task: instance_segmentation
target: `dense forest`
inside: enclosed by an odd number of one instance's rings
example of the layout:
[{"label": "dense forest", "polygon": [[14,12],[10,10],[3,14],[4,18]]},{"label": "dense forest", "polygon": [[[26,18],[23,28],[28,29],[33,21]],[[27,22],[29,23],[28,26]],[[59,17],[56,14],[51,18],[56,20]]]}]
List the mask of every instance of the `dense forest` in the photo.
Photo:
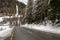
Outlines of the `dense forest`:
[{"label": "dense forest", "polygon": [[[59,23],[60,22],[60,2],[59,2],[60,0],[35,0],[35,1],[34,0],[28,0],[28,3],[27,3],[27,9],[25,9],[26,8],[26,5],[24,3],[22,3],[15,0],[0,0],[0,14],[12,16],[11,15],[15,15],[16,12],[16,3],[19,6],[19,9],[18,10],[19,10],[19,16],[21,14],[21,15],[24,15],[26,13],[27,14],[23,22],[23,24],[24,22],[27,22],[27,23],[38,23],[48,20],[52,21],[53,24],[57,20],[57,22],[56,23]],[[26,10],[26,12],[25,11]],[[50,2],[49,2],[50,1]],[[48,3],[49,3],[49,4]]]},{"label": "dense forest", "polygon": [[52,20],[53,22],[57,19],[59,23],[60,21],[60,1],[59,3],[60,0],[52,0],[50,3],[49,7],[50,11],[48,12],[49,14],[48,15],[48,19]]},{"label": "dense forest", "polygon": [[27,7],[27,11],[26,22],[29,23],[38,23],[48,20],[52,21],[53,24],[55,21],[58,21],[55,23],[59,23],[60,21],[60,1],[59,3],[60,0],[39,0],[33,1],[35,0],[29,0],[28,3]]},{"label": "dense forest", "polygon": [[25,9],[26,5],[23,3],[16,0],[0,0],[0,16],[4,16],[2,17],[7,16],[15,16],[16,12],[16,4],[18,7],[18,14],[23,16],[19,18],[12,17],[14,18],[4,18],[4,21],[2,22],[10,22],[10,24],[14,23],[17,24],[17,21],[20,20],[20,22],[21,22],[23,18],[25,13]]},{"label": "dense forest", "polygon": [[[8,16],[13,15],[16,13],[16,5],[15,7],[16,3],[16,0],[0,0],[0,14],[6,15],[10,15]],[[12,14],[11,15],[11,13],[12,13]]]},{"label": "dense forest", "polygon": [[[0,0],[0,14],[5,15],[12,16],[13,14],[13,17],[16,13],[16,5],[20,6],[19,7],[19,16],[21,12],[23,15],[25,8],[26,5],[23,3],[16,0]],[[24,10],[23,11],[23,12],[20,11]]]}]

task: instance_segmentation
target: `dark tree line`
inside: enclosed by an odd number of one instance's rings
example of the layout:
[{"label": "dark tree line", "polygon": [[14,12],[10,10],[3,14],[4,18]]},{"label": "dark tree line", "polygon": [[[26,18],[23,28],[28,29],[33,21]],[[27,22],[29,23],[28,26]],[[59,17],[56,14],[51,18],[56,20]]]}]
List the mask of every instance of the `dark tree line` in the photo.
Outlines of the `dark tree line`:
[{"label": "dark tree line", "polygon": [[[60,0],[51,0],[50,3],[51,4],[48,4],[49,0],[36,0],[34,4],[33,2],[35,1],[33,0],[28,0],[27,10],[27,14],[26,21],[28,23],[39,23],[46,20],[44,19],[46,18],[51,21],[52,21],[53,24],[56,20],[57,19],[58,20],[57,24],[58,23],[60,22]],[[34,5],[36,6],[33,6]]]},{"label": "dark tree line", "polygon": [[35,0],[30,0],[28,1],[27,10],[27,15],[26,19],[27,18],[26,20],[28,23],[32,23],[37,22],[35,23],[42,21],[44,21],[44,17],[45,18],[47,14],[48,4],[48,0],[43,1],[45,0],[39,0],[33,1]]},{"label": "dark tree line", "polygon": [[58,22],[60,22],[60,0],[52,0],[50,3],[50,7],[51,11],[47,12],[49,13],[48,18],[50,20],[54,23],[57,18]]},{"label": "dark tree line", "polygon": [[[16,12],[16,0],[0,0],[0,14],[7,15],[11,15],[17,13]],[[13,14],[11,14],[11,13],[12,13]]]}]

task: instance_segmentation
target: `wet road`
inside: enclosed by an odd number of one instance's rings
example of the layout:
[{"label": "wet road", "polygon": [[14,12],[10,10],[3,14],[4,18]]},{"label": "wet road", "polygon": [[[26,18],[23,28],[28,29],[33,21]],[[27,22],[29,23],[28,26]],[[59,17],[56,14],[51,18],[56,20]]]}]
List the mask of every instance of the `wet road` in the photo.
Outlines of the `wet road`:
[{"label": "wet road", "polygon": [[11,40],[60,40],[60,35],[51,33],[44,32],[35,30],[33,30],[21,27],[19,28],[20,27],[15,27],[13,39]]}]

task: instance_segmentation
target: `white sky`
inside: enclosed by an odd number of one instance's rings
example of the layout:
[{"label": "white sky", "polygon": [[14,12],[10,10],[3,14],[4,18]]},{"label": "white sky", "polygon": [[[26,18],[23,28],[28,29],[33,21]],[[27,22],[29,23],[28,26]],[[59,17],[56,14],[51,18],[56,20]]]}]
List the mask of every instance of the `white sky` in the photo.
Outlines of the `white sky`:
[{"label": "white sky", "polygon": [[17,0],[24,3],[25,4],[27,4],[27,1],[29,0]]}]

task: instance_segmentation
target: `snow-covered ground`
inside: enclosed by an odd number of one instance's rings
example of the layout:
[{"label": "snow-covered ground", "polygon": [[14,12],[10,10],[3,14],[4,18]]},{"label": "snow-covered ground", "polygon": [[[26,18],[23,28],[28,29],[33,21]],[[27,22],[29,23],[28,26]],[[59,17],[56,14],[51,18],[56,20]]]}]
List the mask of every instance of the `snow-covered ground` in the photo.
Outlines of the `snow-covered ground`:
[{"label": "snow-covered ground", "polygon": [[9,37],[11,35],[13,28],[7,28],[7,29],[0,31],[0,37],[4,38],[5,37]]},{"label": "snow-covered ground", "polygon": [[11,36],[11,35],[13,31],[13,28],[15,27],[9,28],[9,24],[8,26],[2,26],[2,30],[0,30],[0,40],[1,40],[10,36]]},{"label": "snow-covered ground", "polygon": [[39,25],[33,24],[24,24],[26,25],[21,25],[21,27],[23,27],[33,29],[41,31],[48,32],[56,34],[60,34],[60,27],[56,27],[51,25],[52,24],[47,24],[47,26],[43,25]]},{"label": "snow-covered ground", "polygon": [[[8,37],[11,36],[12,32],[14,28],[15,27],[8,27],[10,26],[8,21],[7,23],[3,24],[0,25],[0,40],[3,40]],[[2,22],[4,17],[0,17],[0,22]]]}]

